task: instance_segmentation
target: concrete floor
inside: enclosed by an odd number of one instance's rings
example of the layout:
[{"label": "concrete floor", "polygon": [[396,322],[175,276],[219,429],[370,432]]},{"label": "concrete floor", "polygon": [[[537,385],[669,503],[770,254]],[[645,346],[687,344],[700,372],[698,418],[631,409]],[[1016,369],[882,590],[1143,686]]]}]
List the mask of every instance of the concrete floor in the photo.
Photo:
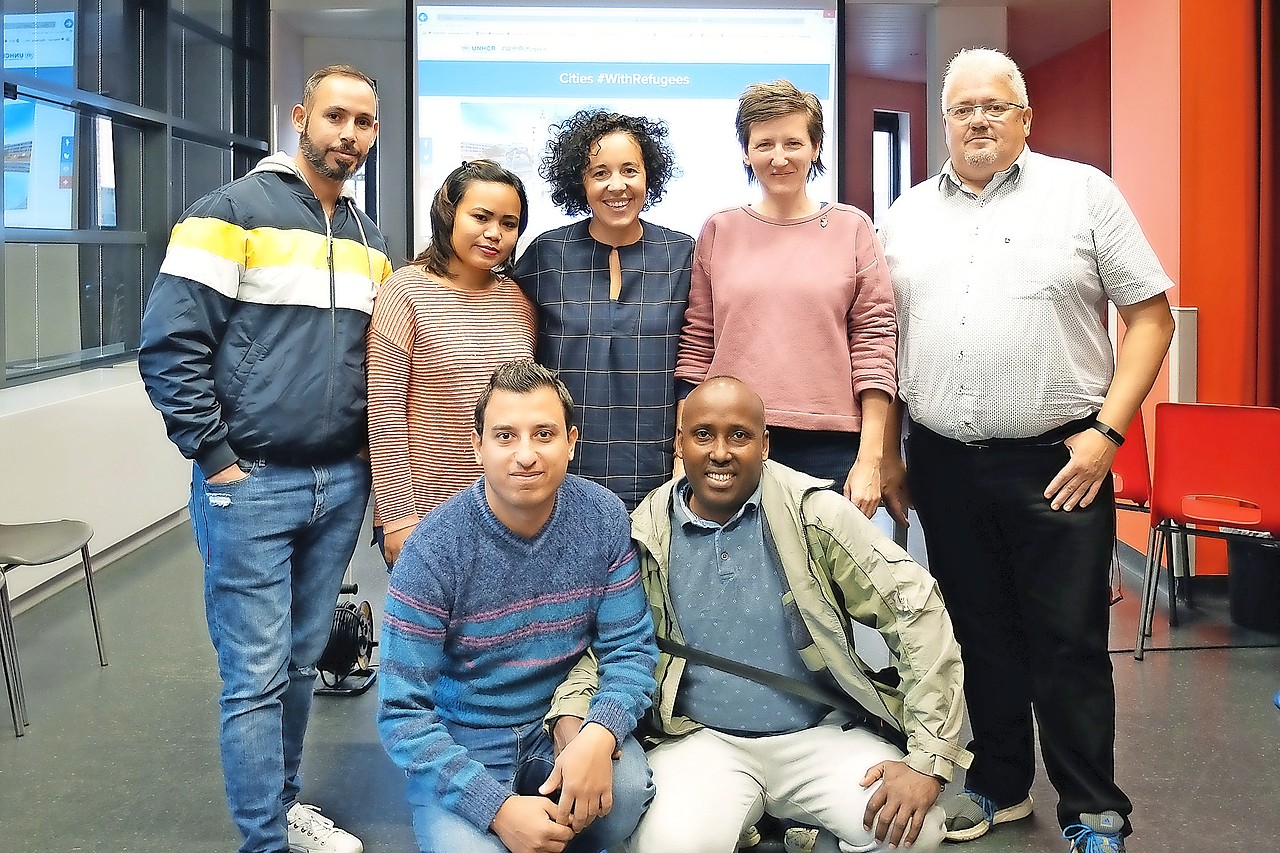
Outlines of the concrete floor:
[{"label": "concrete floor", "polygon": [[[204,625],[199,558],[184,524],[103,570],[98,582],[111,666],[98,667],[82,585],[75,586],[19,615],[16,621],[31,723],[21,740],[0,730],[0,852],[17,853],[68,851],[228,853],[239,840],[226,814],[216,740],[217,670]],[[1118,780],[1137,805],[1129,851],[1276,851],[1280,843],[1280,713],[1270,701],[1280,683],[1280,637],[1230,628],[1222,599],[1202,594],[1181,627],[1170,633],[1160,607],[1153,645],[1209,646],[1235,642],[1273,647],[1155,651],[1139,664],[1130,655],[1137,616],[1137,581],[1128,577],[1128,598],[1113,609],[1113,655],[1118,697]],[[316,698],[304,763],[304,797],[361,838],[370,852],[414,850],[402,779],[379,745],[373,721],[377,689],[359,697]],[[1033,792],[1041,811],[1029,820],[1001,827],[983,839],[952,848],[957,853],[1039,853],[1066,850],[1053,816],[1054,793],[1041,773]],[[352,568],[361,592],[379,614],[387,576],[375,551],[362,545]]]}]

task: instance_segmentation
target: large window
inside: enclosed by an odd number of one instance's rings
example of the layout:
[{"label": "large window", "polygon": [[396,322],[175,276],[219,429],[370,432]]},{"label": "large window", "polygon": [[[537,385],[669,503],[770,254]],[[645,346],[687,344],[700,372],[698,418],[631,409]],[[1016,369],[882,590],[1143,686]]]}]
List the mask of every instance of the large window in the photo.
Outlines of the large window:
[{"label": "large window", "polygon": [[243,173],[268,150],[267,4],[249,0],[5,0],[3,7],[3,247],[0,251],[0,386],[130,358],[137,351],[141,310],[163,257],[169,231],[182,210],[202,194]]}]

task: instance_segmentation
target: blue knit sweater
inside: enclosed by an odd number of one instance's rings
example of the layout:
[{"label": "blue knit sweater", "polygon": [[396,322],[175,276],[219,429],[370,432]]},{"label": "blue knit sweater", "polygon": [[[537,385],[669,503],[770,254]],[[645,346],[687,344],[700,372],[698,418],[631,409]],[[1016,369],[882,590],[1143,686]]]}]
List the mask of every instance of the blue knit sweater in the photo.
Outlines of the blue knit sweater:
[{"label": "blue knit sweater", "polygon": [[437,508],[411,533],[392,572],[380,645],[378,729],[389,756],[408,773],[410,803],[437,800],[481,829],[487,829],[510,791],[452,740],[444,721],[472,727],[509,727],[527,724],[547,714],[554,690],[589,646],[599,658],[600,684],[586,720],[602,724],[620,741],[631,732],[651,701],[657,652],[625,509],[618,498],[600,486],[570,474],[560,488],[551,519],[531,540],[514,534],[494,516],[485,499],[483,479]]}]

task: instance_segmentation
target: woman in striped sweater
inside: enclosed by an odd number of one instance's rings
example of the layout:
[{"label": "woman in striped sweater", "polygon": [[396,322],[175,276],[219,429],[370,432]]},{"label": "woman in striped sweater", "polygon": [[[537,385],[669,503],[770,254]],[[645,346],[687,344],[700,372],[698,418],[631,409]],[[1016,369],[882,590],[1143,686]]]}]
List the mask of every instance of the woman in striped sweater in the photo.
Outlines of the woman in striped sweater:
[{"label": "woman in striped sweater", "polygon": [[425,515],[478,478],[481,472],[470,443],[475,403],[497,365],[533,356],[536,317],[532,305],[507,274],[516,243],[529,221],[525,188],[518,177],[490,160],[475,160],[454,169],[437,192],[431,210],[432,239],[429,245],[408,265],[393,273],[378,291],[368,336],[368,404],[375,507],[375,527],[387,565],[392,565],[409,533]]}]

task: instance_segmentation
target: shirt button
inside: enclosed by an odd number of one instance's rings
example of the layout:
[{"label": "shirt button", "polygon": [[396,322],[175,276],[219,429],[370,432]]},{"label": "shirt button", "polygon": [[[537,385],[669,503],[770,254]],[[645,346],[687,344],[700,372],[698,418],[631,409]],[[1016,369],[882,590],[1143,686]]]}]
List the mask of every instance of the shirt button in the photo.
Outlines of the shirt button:
[{"label": "shirt button", "polygon": [[727,552],[721,552],[720,557],[721,560],[724,561],[729,559],[729,556]]}]

